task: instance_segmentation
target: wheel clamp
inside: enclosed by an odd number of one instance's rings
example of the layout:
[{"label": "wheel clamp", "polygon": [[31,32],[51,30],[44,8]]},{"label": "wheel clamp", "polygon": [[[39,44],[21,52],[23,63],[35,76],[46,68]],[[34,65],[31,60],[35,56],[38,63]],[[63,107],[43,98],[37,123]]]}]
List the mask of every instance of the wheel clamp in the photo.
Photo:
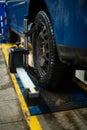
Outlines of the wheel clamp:
[{"label": "wheel clamp", "polygon": [[17,73],[22,83],[24,88],[26,89],[24,90],[28,90],[28,96],[31,98],[39,97],[39,91],[36,90],[36,87],[29,76],[27,72],[28,69],[28,73],[30,68],[30,72],[31,70],[34,75],[35,73],[35,77],[37,75],[34,70],[35,70],[35,69],[28,65],[28,56],[29,52],[28,45],[28,38],[29,34],[28,36],[25,34],[28,34],[28,19],[29,18],[25,17],[24,22],[25,33],[24,33],[25,35],[24,48],[23,47],[19,47],[20,43],[18,43],[18,47],[14,47],[10,48],[9,55],[9,64],[10,72],[13,73]]}]

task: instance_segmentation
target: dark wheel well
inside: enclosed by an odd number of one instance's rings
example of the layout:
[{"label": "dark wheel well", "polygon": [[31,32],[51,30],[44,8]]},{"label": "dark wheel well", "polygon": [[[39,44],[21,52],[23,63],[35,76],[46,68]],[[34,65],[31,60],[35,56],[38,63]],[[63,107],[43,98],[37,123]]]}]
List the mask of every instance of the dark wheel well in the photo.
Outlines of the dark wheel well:
[{"label": "dark wheel well", "polygon": [[12,43],[20,42],[20,36],[13,31],[9,28],[8,33],[9,42]]},{"label": "dark wheel well", "polygon": [[48,12],[46,4],[44,0],[40,0],[34,1],[36,0],[31,0],[29,6],[29,22],[33,22],[37,13],[41,10],[47,11]]}]

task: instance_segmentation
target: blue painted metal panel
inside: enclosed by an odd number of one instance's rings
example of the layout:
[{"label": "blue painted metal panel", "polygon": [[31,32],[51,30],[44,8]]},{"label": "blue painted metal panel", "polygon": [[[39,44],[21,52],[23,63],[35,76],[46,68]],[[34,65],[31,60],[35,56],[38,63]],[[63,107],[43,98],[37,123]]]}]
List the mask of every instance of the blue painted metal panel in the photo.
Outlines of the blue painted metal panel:
[{"label": "blue painted metal panel", "polygon": [[[8,20],[9,24],[11,27],[13,29],[20,32],[24,30],[22,29],[24,24],[24,15],[28,13],[28,6],[27,1],[21,0],[13,1],[9,0],[5,1],[7,2],[6,5],[7,3],[7,8]],[[16,24],[15,25],[15,26],[12,25]]]},{"label": "blue painted metal panel", "polygon": [[[3,9],[4,5],[4,2],[0,2],[0,17],[2,17],[3,19],[4,15],[4,7]],[[2,33],[1,26],[2,28],[1,24],[2,20],[1,22],[2,19],[0,19],[0,33]]]},{"label": "blue painted metal panel", "polygon": [[0,32],[2,35],[0,38],[0,42],[2,43],[3,42],[7,42],[8,41],[7,34],[8,36],[7,23],[6,14],[4,6],[5,6],[5,2],[4,1],[0,1]]}]

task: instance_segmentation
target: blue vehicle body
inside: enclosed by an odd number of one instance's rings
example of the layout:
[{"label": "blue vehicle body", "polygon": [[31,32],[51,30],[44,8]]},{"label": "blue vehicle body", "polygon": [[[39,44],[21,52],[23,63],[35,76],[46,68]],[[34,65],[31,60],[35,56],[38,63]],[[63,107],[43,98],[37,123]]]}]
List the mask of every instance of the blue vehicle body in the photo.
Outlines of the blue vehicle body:
[{"label": "blue vehicle body", "polygon": [[6,0],[7,10],[8,18],[11,29],[13,30],[20,35],[24,34],[23,33],[24,28],[23,25],[24,15],[29,15],[29,22],[32,23],[38,11],[43,10],[45,7],[48,12],[52,23],[52,24],[54,32],[55,42],[57,46],[58,50],[59,57],[62,62],[66,63],[71,62],[69,63],[79,64],[79,62],[81,66],[85,66],[86,68],[87,62],[87,0],[41,0],[43,1],[39,0]]}]

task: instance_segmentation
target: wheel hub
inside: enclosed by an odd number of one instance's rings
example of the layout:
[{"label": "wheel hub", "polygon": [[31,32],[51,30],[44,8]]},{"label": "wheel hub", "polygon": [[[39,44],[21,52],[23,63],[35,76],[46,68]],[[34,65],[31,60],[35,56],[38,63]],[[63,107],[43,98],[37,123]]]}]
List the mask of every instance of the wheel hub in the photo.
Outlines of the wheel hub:
[{"label": "wheel hub", "polygon": [[38,57],[39,61],[39,64],[41,68],[42,71],[47,72],[48,64],[48,58],[49,60],[48,55],[49,57],[48,52],[49,54],[48,47],[48,39],[46,27],[45,24],[44,26],[42,22],[42,26],[38,36],[38,44],[39,42],[38,49],[38,55],[39,59]]}]

